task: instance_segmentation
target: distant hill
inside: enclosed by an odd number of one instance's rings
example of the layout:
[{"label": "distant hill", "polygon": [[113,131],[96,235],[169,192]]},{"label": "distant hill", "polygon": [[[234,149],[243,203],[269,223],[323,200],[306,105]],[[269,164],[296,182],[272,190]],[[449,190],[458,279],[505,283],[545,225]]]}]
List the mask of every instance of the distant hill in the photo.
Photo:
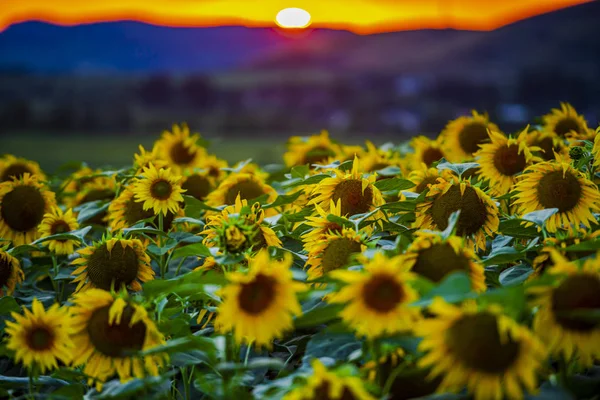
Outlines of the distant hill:
[{"label": "distant hill", "polygon": [[416,72],[438,75],[453,74],[491,77],[530,67],[547,66],[576,70],[583,73],[600,74],[600,2],[596,1],[528,19],[491,32],[480,32],[441,30],[408,31],[362,36],[342,31],[315,30],[299,38],[289,38],[270,29],[251,29],[239,27],[201,28],[167,28],[132,22],[107,23],[67,27],[62,27],[36,22],[15,25],[0,34],[0,70],[24,68],[32,71],[71,73],[102,72],[186,73],[195,71],[208,72],[228,70],[254,71],[259,70],[320,69],[352,73],[359,72]]}]

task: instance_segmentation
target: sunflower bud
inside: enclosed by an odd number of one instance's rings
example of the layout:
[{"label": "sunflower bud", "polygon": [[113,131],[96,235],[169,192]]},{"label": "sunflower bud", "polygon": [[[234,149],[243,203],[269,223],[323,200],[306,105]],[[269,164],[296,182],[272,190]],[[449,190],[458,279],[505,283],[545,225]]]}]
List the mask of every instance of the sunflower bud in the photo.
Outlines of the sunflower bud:
[{"label": "sunflower bud", "polygon": [[585,149],[583,147],[577,146],[573,146],[575,147],[571,147],[569,151],[569,155],[572,160],[576,161],[584,157],[585,153]]}]

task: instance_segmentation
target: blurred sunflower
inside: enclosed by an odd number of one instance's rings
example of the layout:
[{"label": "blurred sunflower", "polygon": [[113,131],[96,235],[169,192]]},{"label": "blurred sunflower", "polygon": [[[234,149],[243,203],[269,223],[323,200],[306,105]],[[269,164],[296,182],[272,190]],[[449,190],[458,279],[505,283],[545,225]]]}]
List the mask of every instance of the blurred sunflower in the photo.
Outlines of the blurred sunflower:
[{"label": "blurred sunflower", "polygon": [[[73,199],[65,199],[65,204],[69,207],[75,207],[85,203],[94,201],[109,202],[115,198],[117,191],[117,183],[114,176],[96,176],[92,178],[85,178],[80,181],[80,187],[77,193]],[[108,218],[106,211],[102,211],[87,221],[85,223],[105,226]],[[97,173],[103,172],[98,169]]]},{"label": "blurred sunflower", "polygon": [[201,161],[206,155],[206,150],[197,144],[200,139],[200,134],[191,134],[188,125],[183,123],[179,125],[174,124],[172,128],[172,132],[165,130],[160,138],[155,144],[152,152],[158,154],[159,158],[167,161],[168,165],[172,168],[175,173],[180,173],[181,169],[198,167]]},{"label": "blurred sunflower", "polygon": [[594,158],[594,164],[597,168],[598,167],[600,166],[600,126],[596,129],[594,143],[593,145],[592,154]]},{"label": "blurred sunflower", "polygon": [[418,168],[416,168],[409,173],[408,179],[416,185],[416,186],[409,189],[408,190],[419,194],[428,189],[430,185],[436,184],[438,178],[442,177],[443,173],[448,170],[439,171],[437,168],[428,168],[425,164],[421,164]]},{"label": "blurred sunflower", "polygon": [[[400,167],[402,163],[402,159],[394,152],[390,150],[384,150],[375,146],[373,143],[367,140],[366,145],[367,150],[359,154],[363,167],[366,172],[375,172],[390,167]],[[382,176],[378,176],[378,179],[385,178]]]},{"label": "blurred sunflower", "polygon": [[479,114],[475,111],[472,111],[472,116],[462,116],[448,123],[440,135],[443,151],[450,162],[461,162],[472,159],[475,152],[479,151],[479,145],[489,142],[488,129],[494,131],[500,132],[498,126],[489,121],[488,114]]},{"label": "blurred sunflower", "polygon": [[491,143],[481,145],[479,151],[474,154],[480,166],[478,173],[479,177],[483,180],[489,181],[491,193],[495,195],[503,195],[509,192],[512,187],[526,167],[540,160],[539,158],[533,156],[531,150],[537,150],[536,148],[530,149],[527,143],[527,127],[516,138],[508,137],[501,133],[494,131],[489,131]]},{"label": "blurred sunflower", "polygon": [[63,184],[64,185],[62,193],[63,197],[65,197],[68,199],[64,202],[69,205],[74,205],[73,200],[85,183],[87,183],[92,180],[94,180],[90,177],[94,175],[101,170],[94,171],[86,165],[82,164],[79,168],[68,177],[65,180]]},{"label": "blurred sunflower", "polygon": [[216,186],[216,179],[209,174],[209,171],[203,170],[192,170],[194,171],[185,170],[183,173],[183,177],[181,185],[182,188],[185,192],[185,194],[193,197],[203,202],[209,194],[213,191]]},{"label": "blurred sunflower", "polygon": [[72,262],[77,268],[72,274],[77,276],[72,283],[78,283],[76,291],[98,288],[109,291],[113,285],[115,290],[120,290],[123,286],[138,292],[142,288],[140,282],[146,282],[153,279],[155,274],[150,265],[150,258],[146,253],[146,246],[138,239],[126,239],[120,236],[106,236],[100,241],[78,251],[80,257]]},{"label": "blurred sunflower", "polygon": [[376,253],[372,261],[363,257],[364,271],[350,271],[338,270],[331,273],[332,277],[346,283],[342,288],[326,297],[328,302],[346,304],[340,315],[343,321],[356,331],[359,336],[364,336],[370,339],[385,335],[410,330],[420,316],[420,309],[409,305],[418,298],[418,294],[410,285],[416,275],[409,271],[410,266],[405,264],[400,256],[388,258],[381,253]]},{"label": "blurred sunflower", "polygon": [[181,206],[180,202],[184,201],[182,194],[184,191],[180,184],[182,177],[173,173],[170,168],[164,169],[158,169],[151,163],[149,167],[144,169],[142,177],[137,179],[133,184],[132,190],[134,194],[136,202],[143,203],[143,210],[148,210],[152,209],[156,215],[162,214],[164,217],[169,212],[175,214],[180,210]]},{"label": "blurred sunflower", "polygon": [[553,356],[564,355],[568,363],[573,357],[578,358],[581,365],[585,367],[591,366],[595,360],[600,360],[600,324],[597,320],[591,320],[574,314],[580,312],[597,310],[600,306],[600,262],[596,259],[587,259],[581,268],[566,259],[556,251],[552,251],[551,256],[555,265],[547,269],[547,273],[558,277],[553,283],[542,286],[534,286],[530,288],[530,293],[536,297],[532,304],[539,307],[535,314],[533,325],[535,331],[547,344]]},{"label": "blurred sunflower", "polygon": [[531,393],[537,389],[536,373],[546,361],[546,351],[544,345],[526,328],[502,313],[501,309],[498,305],[492,304],[481,310],[475,303],[470,301],[459,307],[446,303],[440,298],[436,298],[428,309],[435,316],[424,320],[414,328],[416,335],[424,337],[418,349],[428,353],[418,362],[421,367],[432,369],[431,377],[444,376],[437,392],[460,392],[465,385],[476,400],[486,400],[507,398],[518,399],[523,398],[523,388]]},{"label": "blurred sunflower", "polygon": [[313,359],[311,362],[313,373],[302,386],[293,389],[283,397],[283,400],[375,400],[376,398],[369,394],[360,378],[356,376],[349,375],[346,371],[336,370],[329,370],[317,359]]},{"label": "blurred sunflower", "polygon": [[411,147],[415,150],[411,156],[412,168],[418,168],[422,163],[429,167],[434,163],[446,157],[442,149],[440,139],[432,140],[425,136],[417,136],[412,139],[410,143]]},{"label": "blurred sunflower", "polygon": [[521,214],[551,208],[557,208],[558,212],[546,219],[546,227],[549,232],[555,232],[559,228],[578,230],[581,223],[590,229],[590,222],[597,221],[592,213],[600,211],[600,193],[596,185],[587,179],[583,173],[574,169],[569,163],[562,161],[538,163],[528,168],[521,181],[515,185],[516,198],[513,203],[517,205]]},{"label": "blurred sunflower", "polygon": [[[146,220],[156,216],[152,208],[144,210],[143,203],[136,201],[133,186],[129,185],[122,190],[117,198],[110,203],[108,210],[109,227],[114,231],[131,227],[142,220]],[[171,229],[173,220],[177,217],[183,216],[183,211],[180,207],[176,214],[168,210],[165,216],[164,214],[163,228],[166,233]],[[158,225],[155,219],[154,226]]]},{"label": "blurred sunflower", "polygon": [[38,163],[24,158],[18,158],[12,155],[8,154],[0,158],[0,182],[10,181],[14,178],[20,179],[26,173],[37,176],[38,180],[45,182],[46,178]]},{"label": "blurred sunflower", "polygon": [[[0,247],[0,296],[11,296],[13,293],[17,284],[23,282],[24,274],[20,266],[19,260],[7,252],[5,248]],[[6,293],[4,290],[6,287]]]},{"label": "blurred sunflower", "polygon": [[56,302],[47,311],[38,299],[34,298],[32,304],[31,311],[23,306],[23,315],[12,311],[11,315],[16,321],[6,321],[5,331],[8,336],[6,347],[11,350],[15,351],[15,361],[20,362],[31,370],[35,369],[43,374],[58,367],[59,361],[65,364],[70,362],[74,348],[71,336],[74,332],[67,308],[61,308]]},{"label": "blurred sunflower", "polygon": [[250,173],[232,173],[220,183],[220,185],[206,197],[206,203],[211,206],[216,207],[223,205],[234,205],[238,194],[242,200],[252,200],[264,195],[268,195],[268,202],[274,201],[277,196],[277,192],[270,186],[265,183],[262,179],[255,175]]},{"label": "blurred sunflower", "polygon": [[96,390],[101,391],[103,382],[117,374],[122,384],[134,378],[143,378],[148,375],[159,376],[159,368],[166,364],[167,356],[159,353],[144,357],[135,354],[139,351],[145,351],[164,343],[163,336],[142,306],[100,289],[92,289],[74,296],[71,310],[73,317],[73,341],[75,345],[72,362],[74,366],[83,366],[83,373],[89,377],[89,385],[96,381]]},{"label": "blurred sunflower", "polygon": [[30,243],[39,237],[39,233],[38,226],[43,219],[45,214],[50,212],[56,205],[55,194],[48,190],[46,186],[40,183],[37,176],[26,173],[20,178],[5,182],[0,183],[0,237],[12,241],[14,247]]},{"label": "blurred sunflower", "polygon": [[335,161],[343,162],[353,160],[357,157],[362,160],[365,154],[365,150],[362,146],[358,145],[352,145],[340,144],[340,152],[336,157],[332,157],[328,160],[327,164],[331,164]]},{"label": "blurred sunflower", "polygon": [[445,238],[434,232],[416,231],[414,240],[401,257],[411,271],[430,280],[435,283],[439,283],[450,274],[457,271],[462,271],[469,275],[473,291],[486,291],[484,268],[474,251],[465,244],[464,238],[453,236]]},{"label": "blurred sunflower", "polygon": [[[68,209],[65,213],[58,207],[56,206],[52,208],[51,212],[45,214],[42,221],[39,226],[40,237],[47,237],[53,235],[70,232],[78,229],[79,225],[72,209]],[[68,255],[74,253],[74,246],[79,245],[79,240],[73,239],[54,239],[44,242],[48,247],[50,251],[58,255]]]},{"label": "blurred sunflower", "polygon": [[340,146],[331,140],[327,131],[323,130],[319,135],[314,135],[306,137],[296,136],[290,138],[287,144],[287,151],[283,156],[286,166],[290,167],[304,165],[320,164],[332,157],[336,157],[340,151]]},{"label": "blurred sunflower", "polygon": [[360,166],[359,159],[355,157],[351,172],[346,172],[339,169],[335,169],[333,177],[322,179],[316,186],[313,192],[315,196],[308,204],[318,204],[324,211],[328,211],[332,200],[336,203],[341,200],[341,215],[346,216],[367,213],[384,204],[384,200],[379,190],[374,185],[376,177],[373,173],[364,179]]},{"label": "blurred sunflower", "polygon": [[151,151],[147,151],[142,145],[139,145],[139,154],[134,154],[133,168],[137,171],[138,174],[142,174],[144,169],[150,167],[150,164],[154,165],[157,169],[170,167],[167,161],[161,158],[157,147],[154,147]]},{"label": "blurred sunflower", "polygon": [[[199,309],[199,313],[197,317],[197,323],[200,324],[201,329],[204,329],[213,319],[216,313],[211,311],[207,308],[210,307],[214,308],[217,304],[213,300],[209,300]],[[198,259],[203,263],[194,269],[194,271],[201,271],[205,273],[214,272],[220,274],[224,274],[224,267],[217,263],[214,257],[210,256],[202,259]]]},{"label": "blurred sunflower", "polygon": [[478,187],[473,185],[468,181],[453,179],[449,182],[443,179],[439,180],[437,184],[431,185],[425,202],[418,205],[416,215],[415,227],[421,229],[430,229],[443,230],[447,228],[450,215],[455,212],[460,210],[460,215],[456,227],[456,235],[470,239],[467,243],[471,243],[471,238],[478,249],[485,249],[486,241],[486,234],[491,237],[497,230],[499,225],[498,208],[491,198]]},{"label": "blurred sunflower", "polygon": [[282,261],[270,259],[268,250],[263,250],[250,260],[247,273],[235,272],[227,274],[228,284],[218,292],[224,301],[218,307],[217,316],[214,324],[217,331],[223,333],[234,331],[235,340],[239,343],[253,343],[260,347],[264,346],[271,347],[273,339],[283,336],[283,332],[293,327],[292,316],[301,314],[301,308],[297,298],[297,293],[306,289],[305,284],[298,282],[294,282],[290,268],[292,264],[292,256],[287,252]]},{"label": "blurred sunflower", "polygon": [[309,249],[308,258],[306,265],[309,280],[314,280],[332,271],[348,266],[353,257],[359,254],[367,248],[366,244],[369,234],[365,230],[358,232],[349,228],[344,228],[340,231],[331,230],[313,242],[305,243],[305,248]]},{"label": "blurred sunflower", "polygon": [[543,160],[548,161],[555,160],[555,153],[560,155],[566,157],[568,153],[568,148],[565,144],[565,140],[553,132],[546,131],[542,132],[538,131],[530,131],[527,136],[527,142],[530,147],[537,147],[540,149],[532,152],[536,155],[539,155]]},{"label": "blurred sunflower", "polygon": [[544,239],[543,247],[533,261],[532,266],[535,272],[528,278],[533,279],[543,274],[553,263],[550,255],[552,251],[558,251],[564,257],[566,257],[570,260],[575,260],[593,255],[595,251],[564,251],[567,247],[590,241],[595,240],[600,236],[600,230],[592,232],[581,228],[575,231],[569,230],[565,231],[560,229],[555,232],[555,237],[548,237]]},{"label": "blurred sunflower", "polygon": [[249,250],[256,251],[266,247],[274,246],[281,247],[281,242],[273,230],[264,223],[264,212],[259,203],[255,203],[252,207],[249,207],[247,200],[242,200],[238,194],[234,205],[229,206],[222,210],[220,214],[206,216],[207,221],[205,228],[200,234],[206,236],[202,243],[209,247],[218,247],[222,252],[226,251],[232,253],[241,253]]},{"label": "blurred sunflower", "polygon": [[550,113],[542,117],[543,121],[543,130],[546,131],[551,132],[562,138],[571,138],[586,139],[591,134],[584,116],[578,114],[576,110],[569,103],[561,103],[560,109],[556,108],[552,109]]},{"label": "blurred sunflower", "polygon": [[312,228],[302,235],[305,251],[306,249],[309,253],[313,247],[320,246],[322,240],[326,239],[327,235],[335,233],[341,233],[344,227],[338,223],[329,221],[328,217],[330,214],[337,217],[342,217],[341,212],[341,199],[336,203],[332,200],[330,200],[329,212],[324,211],[319,205],[315,205],[315,209],[317,215],[306,217],[306,221],[304,223]]}]

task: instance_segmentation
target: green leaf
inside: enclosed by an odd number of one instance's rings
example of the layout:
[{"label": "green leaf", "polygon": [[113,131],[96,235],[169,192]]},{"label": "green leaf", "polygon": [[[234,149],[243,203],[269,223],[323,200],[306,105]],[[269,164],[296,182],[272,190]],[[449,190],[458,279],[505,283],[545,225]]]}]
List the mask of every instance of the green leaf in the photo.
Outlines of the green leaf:
[{"label": "green leaf", "polygon": [[56,400],[63,399],[68,400],[79,399],[83,399],[84,391],[84,386],[79,383],[75,383],[66,385],[52,392],[49,399]]},{"label": "green leaf", "polygon": [[504,286],[510,286],[517,285],[522,283],[533,273],[533,269],[529,266],[522,264],[510,267],[500,273],[499,278],[500,283]]},{"label": "green leaf", "polygon": [[192,256],[200,256],[207,257],[211,256],[210,250],[206,246],[201,243],[195,243],[189,245],[178,248],[173,252],[171,259],[174,260],[185,257]]},{"label": "green leaf", "polygon": [[21,308],[14,298],[14,297],[9,296],[5,296],[0,298],[0,315],[8,315],[12,312],[20,313],[21,312]]},{"label": "green leaf", "polygon": [[506,236],[510,236],[516,238],[535,238],[541,235],[534,226],[525,227],[524,224],[530,222],[519,219],[509,219],[507,220],[501,220],[499,227],[499,232]]},{"label": "green leaf", "polygon": [[52,235],[38,239],[31,243],[31,245],[35,245],[41,243],[51,240],[76,240],[84,243],[84,237],[92,228],[91,226],[87,226],[80,229],[71,232]]},{"label": "green leaf", "polygon": [[164,344],[146,350],[140,353],[141,356],[156,354],[171,354],[195,350],[204,352],[210,359],[214,359],[217,353],[217,349],[213,340],[205,337],[189,335],[185,337],[173,339],[168,341]]},{"label": "green leaf", "polygon": [[316,326],[321,325],[334,320],[338,318],[339,312],[344,308],[344,304],[325,304],[325,305],[316,307],[307,312],[295,319],[295,328],[304,328]]},{"label": "green leaf", "polygon": [[375,172],[379,175],[382,176],[393,176],[400,175],[402,172],[400,168],[392,166],[389,166],[382,169],[374,171]]},{"label": "green leaf", "polygon": [[304,179],[310,172],[309,166],[307,165],[302,165],[300,166],[296,166],[291,168],[290,172],[291,174],[291,178],[295,178]]},{"label": "green leaf", "polygon": [[258,369],[264,369],[273,370],[277,371],[285,368],[285,363],[279,359],[276,358],[258,357],[252,359],[246,364],[229,362],[223,363],[219,363],[216,367],[217,370],[224,372],[226,371],[231,372],[240,372]]},{"label": "green leaf", "polygon": [[8,249],[8,253],[15,257],[17,257],[21,255],[29,252],[40,251],[38,247],[30,245],[22,245],[16,247],[9,250]]},{"label": "green leaf", "polygon": [[569,246],[562,250],[569,252],[576,252],[595,251],[600,249],[600,240],[592,240],[594,241],[581,242],[583,243],[576,244]]},{"label": "green leaf", "polygon": [[456,173],[457,175],[462,176],[464,172],[474,168],[479,168],[480,165],[477,163],[463,163],[457,164],[448,162],[443,158],[437,165],[437,169],[441,171],[445,169],[448,169]]},{"label": "green leaf", "polygon": [[374,185],[382,192],[396,190],[394,191],[399,191],[409,189],[416,186],[412,181],[404,179],[393,177],[395,178],[388,178],[376,181]]},{"label": "green leaf", "polygon": [[337,224],[340,226],[344,227],[353,228],[355,227],[354,223],[343,217],[337,216],[333,214],[329,214],[327,217],[327,221],[332,222]]},{"label": "green leaf", "polygon": [[558,208],[548,208],[550,209],[545,209],[531,212],[522,216],[523,220],[535,223],[538,227],[543,227],[545,223],[550,217],[558,212]]},{"label": "green leaf", "polygon": [[487,257],[482,259],[484,266],[495,265],[500,265],[509,263],[523,258],[523,254],[515,249],[511,247],[503,247],[495,251]]},{"label": "green leaf", "polygon": [[448,219],[448,223],[447,228],[442,232],[442,236],[445,240],[446,239],[454,234],[457,228],[457,224],[460,216],[460,210],[458,210],[450,214]]},{"label": "green leaf", "polygon": [[454,272],[449,275],[438,285],[428,292],[419,300],[411,304],[418,306],[428,306],[435,297],[441,297],[448,302],[453,303],[458,302],[466,298],[470,297],[471,291],[471,282],[468,276],[465,272],[460,271],[458,272]]},{"label": "green leaf", "polygon": [[183,195],[185,206],[184,210],[185,212],[185,217],[198,218],[203,214],[203,211],[213,211],[220,212],[220,210],[216,208],[210,206],[194,197],[186,195]]},{"label": "green leaf", "polygon": [[144,226],[141,224],[140,226],[136,226],[122,229],[122,232],[128,234],[138,233],[143,234],[158,235],[156,236],[168,237],[167,233],[158,229],[153,228]]},{"label": "green leaf", "polygon": [[77,220],[79,224],[83,224],[83,223],[100,214],[107,211],[109,206],[109,202],[101,200],[94,201],[85,203],[80,206],[74,208],[74,211],[78,212]]},{"label": "green leaf", "polygon": [[272,203],[266,204],[262,206],[263,209],[267,209],[284,205],[290,204],[297,200],[303,193],[302,191],[299,191],[295,193],[290,195],[279,195]]},{"label": "green leaf", "polygon": [[147,246],[147,251],[152,254],[159,256],[161,256],[168,253],[171,249],[175,248],[178,244],[179,243],[175,240],[171,238],[170,238],[164,243],[160,247],[155,244],[151,244]]},{"label": "green leaf", "polygon": [[330,357],[336,360],[346,360],[350,354],[362,347],[362,341],[358,340],[353,334],[342,334],[330,333],[322,331],[312,336],[312,337],[307,344],[304,357],[303,358],[303,363],[310,364],[310,360],[314,358]]},{"label": "green leaf", "polygon": [[385,204],[380,207],[381,210],[388,210],[395,213],[400,212],[406,211],[407,212],[411,212],[415,211],[416,207],[416,203],[413,199],[412,201],[406,201],[390,202]]},{"label": "green leaf", "polygon": [[158,279],[147,282],[143,285],[144,294],[149,298],[156,298],[164,295],[168,295],[174,293],[178,293],[183,290],[188,291],[201,293],[204,289],[204,285],[224,285],[226,281],[225,277],[221,274],[215,272],[193,271],[175,278],[166,280],[162,279]]}]

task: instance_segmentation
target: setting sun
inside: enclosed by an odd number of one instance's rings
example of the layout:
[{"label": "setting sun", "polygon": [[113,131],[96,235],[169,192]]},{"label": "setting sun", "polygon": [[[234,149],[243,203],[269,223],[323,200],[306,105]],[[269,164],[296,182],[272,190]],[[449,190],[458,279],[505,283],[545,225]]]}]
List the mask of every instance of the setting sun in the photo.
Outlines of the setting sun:
[{"label": "setting sun", "polygon": [[303,9],[297,8],[287,8],[282,10],[277,14],[276,18],[276,22],[280,27],[290,29],[300,29],[308,27],[311,23],[311,17],[310,13]]}]

